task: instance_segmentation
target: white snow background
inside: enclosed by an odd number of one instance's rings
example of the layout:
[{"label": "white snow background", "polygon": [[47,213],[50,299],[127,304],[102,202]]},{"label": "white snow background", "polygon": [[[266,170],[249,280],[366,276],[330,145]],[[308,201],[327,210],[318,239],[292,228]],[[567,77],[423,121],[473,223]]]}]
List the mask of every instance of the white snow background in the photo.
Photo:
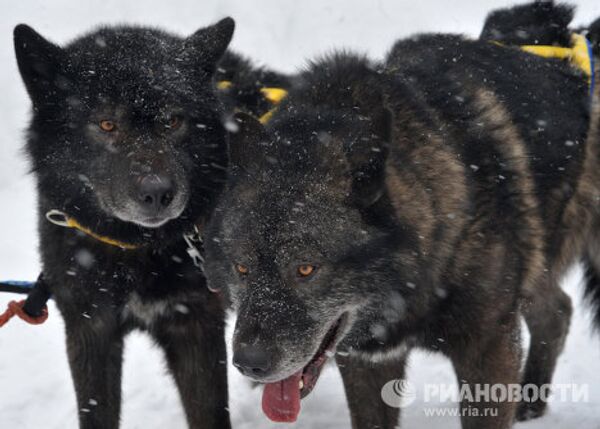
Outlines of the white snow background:
[{"label": "white snow background", "polygon": [[[130,23],[153,25],[186,35],[227,15],[236,18],[237,26],[232,47],[262,64],[292,72],[306,59],[335,47],[347,47],[368,53],[374,58],[381,58],[397,38],[425,31],[460,32],[477,37],[487,11],[514,2],[495,0],[446,1],[424,0],[256,0],[165,0],[161,1],[77,0],[3,0],[1,6],[0,22],[0,279],[34,279],[39,271],[36,230],[35,196],[32,178],[27,175],[27,163],[21,151],[30,104],[19,76],[13,54],[12,29],[17,23],[26,22],[54,42],[63,43],[99,24]],[[16,319],[0,330],[0,428],[27,429],[31,428],[62,429],[76,427],[76,405],[65,353],[63,323],[54,305],[50,302],[50,318],[46,324],[34,328]],[[600,429],[600,342],[591,332],[588,313],[580,298],[581,269],[575,269],[565,278],[564,285],[575,301],[577,309],[565,350],[558,365],[555,383],[589,384],[589,401],[585,403],[552,403],[548,415],[537,421],[515,425],[519,429]],[[185,421],[176,390],[166,371],[160,351],[142,334],[132,334],[127,342],[124,370],[122,428],[185,428]],[[302,404],[303,410],[297,423],[288,426],[271,423],[262,414],[260,405],[261,389],[252,389],[235,369],[229,365],[230,406],[234,428],[348,428],[349,419],[340,377],[333,365],[326,369],[315,390]],[[426,383],[454,383],[454,374],[447,360],[439,356],[416,352],[411,355],[408,379],[420,389]],[[453,429],[460,428],[456,417],[433,418],[424,416],[422,399],[403,411],[402,426],[406,428]],[[596,0],[577,0],[576,24],[587,24],[600,15],[600,3]],[[17,295],[1,294],[0,308]],[[433,403],[426,406],[452,408],[452,404]]]}]

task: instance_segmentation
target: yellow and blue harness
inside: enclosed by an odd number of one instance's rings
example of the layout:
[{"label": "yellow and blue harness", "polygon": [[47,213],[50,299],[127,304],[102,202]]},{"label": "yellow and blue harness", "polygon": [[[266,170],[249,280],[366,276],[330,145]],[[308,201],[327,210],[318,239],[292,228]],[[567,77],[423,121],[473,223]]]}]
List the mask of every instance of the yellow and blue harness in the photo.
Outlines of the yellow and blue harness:
[{"label": "yellow and blue harness", "polygon": [[[525,45],[519,46],[523,51],[546,58],[554,58],[568,61],[574,67],[582,71],[587,76],[590,87],[590,94],[592,94],[595,85],[594,66],[594,57],[591,43],[583,34],[573,34],[571,40],[572,44],[571,47],[563,47],[547,45]],[[498,42],[493,43],[503,46],[505,46]]]}]

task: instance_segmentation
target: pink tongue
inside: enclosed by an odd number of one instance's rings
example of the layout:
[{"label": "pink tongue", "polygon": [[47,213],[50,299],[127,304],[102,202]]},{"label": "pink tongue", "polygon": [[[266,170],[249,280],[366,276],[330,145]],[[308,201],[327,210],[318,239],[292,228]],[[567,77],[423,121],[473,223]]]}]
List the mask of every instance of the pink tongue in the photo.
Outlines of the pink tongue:
[{"label": "pink tongue", "polygon": [[262,407],[263,411],[268,418],[275,422],[295,422],[300,411],[300,392],[299,385],[302,375],[302,369],[300,371],[281,381],[273,383],[266,384],[263,391],[262,402]]}]

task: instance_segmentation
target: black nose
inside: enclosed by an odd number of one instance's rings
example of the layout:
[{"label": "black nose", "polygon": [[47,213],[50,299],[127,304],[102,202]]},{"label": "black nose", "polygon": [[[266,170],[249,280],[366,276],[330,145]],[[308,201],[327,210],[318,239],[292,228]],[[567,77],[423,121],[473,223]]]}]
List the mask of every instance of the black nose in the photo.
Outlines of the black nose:
[{"label": "black nose", "polygon": [[173,182],[168,176],[157,174],[148,174],[140,178],[138,184],[138,198],[141,204],[149,209],[157,211],[170,205],[173,200],[174,190]]},{"label": "black nose", "polygon": [[268,353],[264,348],[257,346],[245,346],[235,351],[233,359],[233,365],[237,367],[244,375],[263,375],[271,369],[271,361]]}]

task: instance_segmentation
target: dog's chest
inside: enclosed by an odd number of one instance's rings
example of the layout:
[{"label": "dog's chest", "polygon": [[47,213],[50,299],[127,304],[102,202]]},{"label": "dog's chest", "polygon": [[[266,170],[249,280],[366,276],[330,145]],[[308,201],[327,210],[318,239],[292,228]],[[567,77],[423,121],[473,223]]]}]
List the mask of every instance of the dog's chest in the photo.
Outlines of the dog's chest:
[{"label": "dog's chest", "polygon": [[122,317],[126,320],[131,320],[144,327],[148,328],[161,319],[172,317],[178,314],[184,315],[189,313],[190,309],[187,305],[181,302],[177,302],[170,299],[144,299],[136,292],[132,292],[122,310]]}]

